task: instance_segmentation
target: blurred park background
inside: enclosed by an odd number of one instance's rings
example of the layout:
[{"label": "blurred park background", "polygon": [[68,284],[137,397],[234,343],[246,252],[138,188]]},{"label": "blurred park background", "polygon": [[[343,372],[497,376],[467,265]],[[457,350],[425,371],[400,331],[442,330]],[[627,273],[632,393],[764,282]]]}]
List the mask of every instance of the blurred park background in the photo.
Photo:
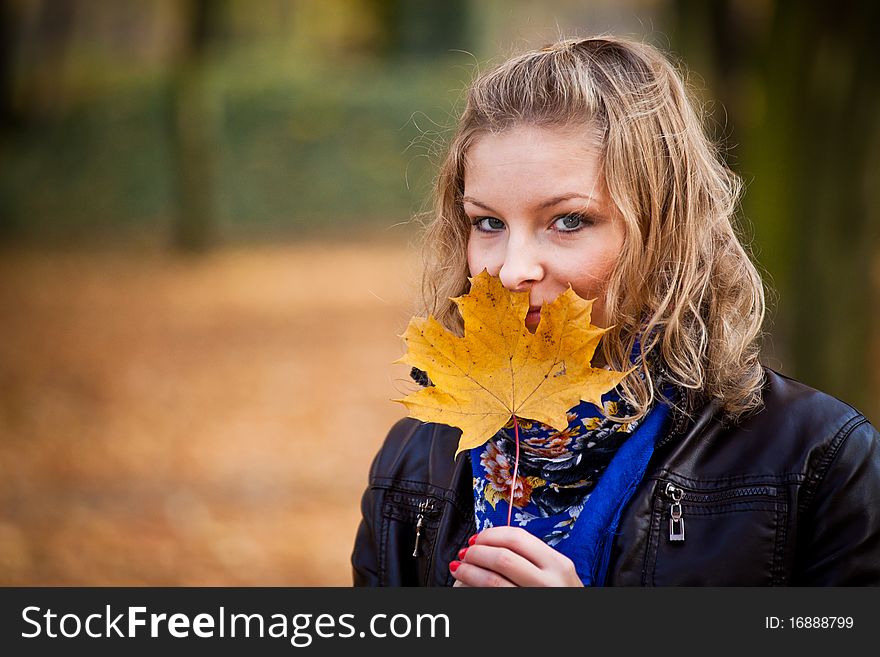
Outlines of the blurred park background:
[{"label": "blurred park background", "polygon": [[417,216],[427,208],[434,167],[461,105],[462,89],[475,72],[510,54],[567,36],[612,32],[644,39],[676,54],[703,104],[729,164],[748,182],[740,224],[774,292],[765,357],[767,364],[849,401],[880,423],[880,68],[875,44],[880,2],[772,0],[486,0],[0,0],[0,585],[349,585],[350,555],[370,459],[402,408],[388,400],[410,389],[404,366],[392,366],[419,282]]}]

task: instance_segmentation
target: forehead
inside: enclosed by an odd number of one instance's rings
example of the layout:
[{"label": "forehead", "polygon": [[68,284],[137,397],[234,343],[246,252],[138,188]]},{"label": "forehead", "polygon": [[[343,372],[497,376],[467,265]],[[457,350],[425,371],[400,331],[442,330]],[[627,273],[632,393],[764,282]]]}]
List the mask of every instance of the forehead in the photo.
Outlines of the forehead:
[{"label": "forehead", "polygon": [[601,147],[594,132],[585,127],[548,128],[533,126],[518,126],[501,132],[481,135],[469,148],[465,158],[465,174],[464,179],[465,195],[473,196],[502,194],[509,195],[547,196],[561,192],[598,192],[603,187]]}]

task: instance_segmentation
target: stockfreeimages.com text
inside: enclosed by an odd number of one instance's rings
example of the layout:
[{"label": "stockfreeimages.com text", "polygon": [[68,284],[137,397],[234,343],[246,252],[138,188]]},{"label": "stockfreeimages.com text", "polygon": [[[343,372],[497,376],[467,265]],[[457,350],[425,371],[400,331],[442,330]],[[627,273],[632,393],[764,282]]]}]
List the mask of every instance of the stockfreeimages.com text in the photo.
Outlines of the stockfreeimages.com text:
[{"label": "stockfreeimages.com text", "polygon": [[149,613],[144,606],[130,606],[120,613],[113,612],[109,604],[102,613],[92,613],[83,617],[74,613],[61,613],[31,605],[22,609],[22,619],[27,625],[27,630],[20,633],[23,638],[47,637],[52,638],[72,638],[82,636],[93,638],[136,638],[140,636],[186,638],[192,635],[199,638],[224,638],[228,637],[261,638],[286,638],[295,647],[308,647],[314,638],[395,637],[450,638],[450,620],[446,614],[373,614],[364,629],[357,630],[354,614],[321,614],[301,613],[290,615],[279,613],[268,615],[256,613],[229,613],[221,606],[215,614],[199,613],[192,617],[184,613]]}]

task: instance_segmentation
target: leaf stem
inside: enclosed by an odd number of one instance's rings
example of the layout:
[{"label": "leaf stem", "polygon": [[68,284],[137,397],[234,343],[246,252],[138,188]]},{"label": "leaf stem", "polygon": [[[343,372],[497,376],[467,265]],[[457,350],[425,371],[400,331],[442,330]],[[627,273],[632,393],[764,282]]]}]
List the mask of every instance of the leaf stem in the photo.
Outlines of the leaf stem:
[{"label": "leaf stem", "polygon": [[512,479],[510,496],[507,522],[507,526],[511,526],[511,518],[514,500],[516,482],[517,478],[520,455],[519,428],[516,416],[514,414],[513,418],[515,431],[515,448],[516,446],[514,469]]}]

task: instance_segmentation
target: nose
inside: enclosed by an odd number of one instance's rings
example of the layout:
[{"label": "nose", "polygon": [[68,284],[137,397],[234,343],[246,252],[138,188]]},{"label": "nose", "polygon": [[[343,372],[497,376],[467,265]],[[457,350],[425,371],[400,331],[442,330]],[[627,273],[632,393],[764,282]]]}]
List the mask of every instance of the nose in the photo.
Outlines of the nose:
[{"label": "nose", "polygon": [[512,291],[527,291],[544,277],[544,268],[537,245],[526,239],[515,238],[511,235],[507,245],[504,261],[499,272],[499,276],[504,287]]}]

